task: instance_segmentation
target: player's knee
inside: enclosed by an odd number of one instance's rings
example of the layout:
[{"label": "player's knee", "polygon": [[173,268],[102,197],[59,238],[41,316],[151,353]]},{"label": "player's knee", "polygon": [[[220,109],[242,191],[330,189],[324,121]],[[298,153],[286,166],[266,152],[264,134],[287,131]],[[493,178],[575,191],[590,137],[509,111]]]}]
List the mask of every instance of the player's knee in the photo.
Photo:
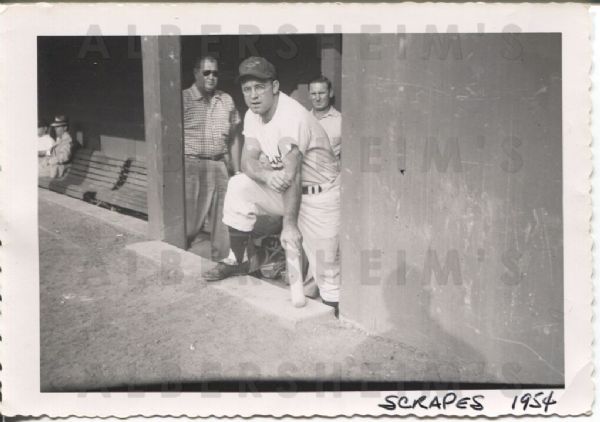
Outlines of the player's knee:
[{"label": "player's knee", "polygon": [[225,209],[236,209],[240,207],[240,204],[245,203],[249,194],[253,191],[251,184],[254,183],[249,177],[244,174],[240,174],[232,177],[229,180],[225,197],[224,205]]},{"label": "player's knee", "polygon": [[238,196],[243,195],[248,189],[249,185],[252,181],[249,177],[242,173],[234,176],[230,178],[228,184],[227,188],[227,192],[233,195]]}]

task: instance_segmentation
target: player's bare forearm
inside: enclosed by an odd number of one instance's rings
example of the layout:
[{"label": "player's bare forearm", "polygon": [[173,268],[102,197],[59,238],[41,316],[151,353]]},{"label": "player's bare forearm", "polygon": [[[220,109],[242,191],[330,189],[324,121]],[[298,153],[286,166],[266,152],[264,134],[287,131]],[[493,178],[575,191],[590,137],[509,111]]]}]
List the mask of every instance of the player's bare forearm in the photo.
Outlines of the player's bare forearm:
[{"label": "player's bare forearm", "polygon": [[264,167],[260,161],[261,149],[257,139],[250,137],[246,137],[243,146],[241,156],[241,169],[245,174],[256,182],[266,184],[272,169]]},{"label": "player's bare forearm", "polygon": [[284,197],[284,217],[283,222],[284,226],[287,224],[297,225],[297,222],[301,199],[302,190],[301,181],[301,174],[302,154],[295,146],[284,158],[283,163],[286,176],[290,182],[289,188],[286,189],[283,195]]},{"label": "player's bare forearm", "polygon": [[267,168],[260,163],[258,152],[256,155],[253,151],[249,151],[245,146],[242,152],[241,165],[242,171],[249,177],[254,180],[258,182],[266,184],[268,179],[268,173],[273,171],[271,169]]},{"label": "player's bare forearm", "polygon": [[283,161],[286,179],[289,181],[289,185],[283,193],[284,214],[283,217],[283,227],[281,235],[281,243],[286,251],[293,251],[298,254],[302,247],[302,235],[298,227],[298,216],[302,198],[301,171],[302,154],[295,148],[286,155]]},{"label": "player's bare forearm", "polygon": [[283,226],[290,225],[297,226],[298,216],[301,200],[301,194],[302,188],[299,174],[296,174],[292,180],[290,185],[283,194],[284,209],[283,222]]}]

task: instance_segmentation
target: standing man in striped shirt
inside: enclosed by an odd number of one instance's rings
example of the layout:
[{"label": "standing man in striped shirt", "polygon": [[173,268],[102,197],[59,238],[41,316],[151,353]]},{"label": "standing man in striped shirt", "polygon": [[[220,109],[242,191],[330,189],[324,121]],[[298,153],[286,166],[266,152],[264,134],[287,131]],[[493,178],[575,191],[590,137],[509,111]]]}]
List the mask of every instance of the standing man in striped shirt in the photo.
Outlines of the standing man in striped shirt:
[{"label": "standing man in striped shirt", "polygon": [[186,203],[186,217],[188,246],[192,244],[201,231],[207,217],[210,216],[211,258],[218,261],[227,257],[229,252],[229,235],[227,227],[222,221],[224,199],[230,174],[240,173],[241,141],[240,125],[241,119],[231,96],[217,88],[219,73],[217,60],[211,56],[205,56],[196,61],[194,69],[195,82],[190,88],[183,90],[184,140]]}]

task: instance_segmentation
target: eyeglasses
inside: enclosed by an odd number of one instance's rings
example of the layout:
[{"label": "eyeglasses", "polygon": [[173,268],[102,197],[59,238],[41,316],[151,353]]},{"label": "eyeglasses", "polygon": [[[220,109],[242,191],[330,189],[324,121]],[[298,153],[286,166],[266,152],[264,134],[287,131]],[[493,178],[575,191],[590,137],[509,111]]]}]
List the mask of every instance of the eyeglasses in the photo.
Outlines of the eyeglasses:
[{"label": "eyeglasses", "polygon": [[205,70],[201,72],[204,77],[207,77],[212,74],[214,77],[218,77],[218,71],[214,70]]},{"label": "eyeglasses", "polygon": [[267,86],[264,84],[260,83],[252,86],[247,86],[242,88],[242,91],[244,95],[248,96],[252,95],[253,90],[258,95],[263,95],[266,90]]}]

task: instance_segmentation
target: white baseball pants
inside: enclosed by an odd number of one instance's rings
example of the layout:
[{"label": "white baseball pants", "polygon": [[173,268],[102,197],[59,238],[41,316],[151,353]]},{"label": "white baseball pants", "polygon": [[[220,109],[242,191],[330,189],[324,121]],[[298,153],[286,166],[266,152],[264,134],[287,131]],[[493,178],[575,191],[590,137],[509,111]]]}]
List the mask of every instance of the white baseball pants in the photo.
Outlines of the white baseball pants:
[{"label": "white baseball pants", "polygon": [[[319,289],[323,300],[333,302],[339,301],[340,276],[339,241],[340,211],[340,186],[339,179],[325,191],[311,195],[302,195],[298,219],[298,227],[303,237],[303,248],[308,258],[310,269]],[[251,179],[245,173],[230,178],[225,199],[223,217],[223,222],[227,225],[241,231],[252,231],[258,215],[284,215],[283,195]]]}]

